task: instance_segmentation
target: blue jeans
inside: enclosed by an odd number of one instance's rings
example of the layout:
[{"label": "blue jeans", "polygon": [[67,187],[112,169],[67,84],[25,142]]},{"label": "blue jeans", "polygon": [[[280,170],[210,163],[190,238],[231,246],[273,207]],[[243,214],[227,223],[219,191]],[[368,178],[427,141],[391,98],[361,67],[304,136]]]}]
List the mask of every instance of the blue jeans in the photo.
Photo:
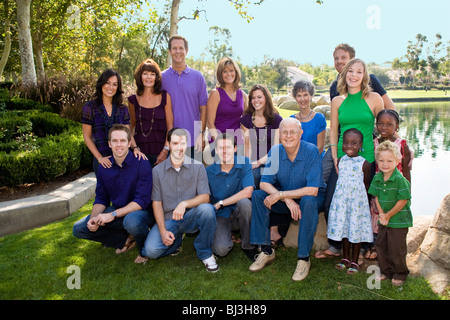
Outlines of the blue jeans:
[{"label": "blue jeans", "polygon": [[[140,254],[142,255],[142,248],[149,232],[149,228],[155,223],[155,220],[152,213],[146,210],[139,210],[130,213],[123,217],[117,218],[104,226],[100,226],[95,232],[91,232],[87,227],[87,223],[90,218],[90,214],[76,222],[73,228],[73,235],[78,238],[100,242],[109,247],[113,247],[119,249],[123,248],[130,233],[134,237]],[[106,208],[105,213],[113,212],[115,209],[113,206]]]},{"label": "blue jeans", "polygon": [[[252,195],[252,213],[250,237],[250,243],[257,245],[270,245],[270,211],[280,214],[290,214],[290,210],[283,201],[279,201],[272,206],[271,210],[264,205],[263,201],[269,194],[262,190],[255,190]],[[297,257],[302,258],[309,257],[310,251],[312,247],[317,226],[319,211],[323,205],[324,193],[320,191],[317,196],[305,196],[300,199],[294,200],[299,204],[301,212],[301,218],[299,226],[298,243],[298,250]]]},{"label": "blue jeans", "polygon": [[205,203],[186,211],[182,220],[165,220],[165,224],[166,230],[172,232],[175,237],[174,243],[167,247],[162,241],[158,226],[155,225],[150,231],[145,242],[143,250],[143,255],[152,259],[156,259],[170,254],[174,252],[181,246],[183,233],[192,233],[200,231],[194,241],[194,246],[196,250],[198,258],[202,260],[209,258],[212,254],[212,247],[216,226],[216,214],[215,209],[210,203]]}]

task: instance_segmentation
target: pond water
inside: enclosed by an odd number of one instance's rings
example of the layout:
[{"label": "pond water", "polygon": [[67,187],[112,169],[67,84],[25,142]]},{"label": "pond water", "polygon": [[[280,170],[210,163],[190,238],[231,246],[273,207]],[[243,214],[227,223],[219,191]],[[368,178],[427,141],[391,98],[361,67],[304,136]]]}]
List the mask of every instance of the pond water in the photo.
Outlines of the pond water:
[{"label": "pond water", "polygon": [[400,125],[399,135],[407,140],[409,146],[414,150],[415,156],[413,163],[411,174],[411,189],[412,194],[411,209],[414,216],[427,215],[434,215],[444,197],[450,192],[450,102],[432,102],[430,103],[396,103],[397,109],[404,121]]}]

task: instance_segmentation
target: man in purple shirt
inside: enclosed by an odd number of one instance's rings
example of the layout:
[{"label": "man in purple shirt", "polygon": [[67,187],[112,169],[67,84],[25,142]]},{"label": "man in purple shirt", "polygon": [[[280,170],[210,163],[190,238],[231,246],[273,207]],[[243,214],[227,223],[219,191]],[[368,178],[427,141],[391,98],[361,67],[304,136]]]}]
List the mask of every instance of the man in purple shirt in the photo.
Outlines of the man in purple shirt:
[{"label": "man in purple shirt", "polygon": [[112,151],[112,156],[110,160],[112,165],[109,169],[99,165],[97,179],[96,196],[91,214],[75,223],[73,230],[74,237],[101,242],[106,246],[116,248],[116,253],[123,253],[137,245],[140,254],[134,262],[138,263],[146,261],[141,254],[144,243],[150,228],[155,222],[151,208],[152,178],[152,169],[148,160],[138,159],[129,150],[131,143],[131,133],[127,126],[116,124],[110,130],[108,136],[109,145]]},{"label": "man in purple shirt", "polygon": [[186,129],[190,135],[190,139],[188,139],[188,146],[192,148],[187,150],[186,154],[194,158],[194,153],[196,160],[201,161],[201,153],[204,147],[204,132],[206,128],[206,105],[208,97],[206,82],[202,74],[198,71],[188,67],[185,60],[188,49],[188,41],[183,37],[174,34],[169,40],[169,50],[172,60],[172,64],[169,68],[162,72],[162,87],[171,95],[174,118],[174,127],[178,127]]}]

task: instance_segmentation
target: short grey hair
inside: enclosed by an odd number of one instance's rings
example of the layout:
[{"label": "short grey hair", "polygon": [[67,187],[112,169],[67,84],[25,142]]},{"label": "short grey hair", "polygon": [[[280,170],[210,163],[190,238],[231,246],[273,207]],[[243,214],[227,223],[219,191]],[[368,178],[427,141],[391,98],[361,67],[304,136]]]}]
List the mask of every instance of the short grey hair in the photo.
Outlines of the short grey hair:
[{"label": "short grey hair", "polygon": [[295,98],[299,90],[300,91],[304,91],[308,92],[311,97],[313,97],[315,92],[315,88],[314,84],[307,80],[300,80],[296,82],[293,87],[292,92],[293,97]]}]

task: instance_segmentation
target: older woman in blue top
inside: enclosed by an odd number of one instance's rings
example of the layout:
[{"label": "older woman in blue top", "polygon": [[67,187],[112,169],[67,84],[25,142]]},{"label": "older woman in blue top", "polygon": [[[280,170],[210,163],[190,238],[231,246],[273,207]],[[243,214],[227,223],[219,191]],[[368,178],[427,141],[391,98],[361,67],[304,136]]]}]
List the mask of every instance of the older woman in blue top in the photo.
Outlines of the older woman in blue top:
[{"label": "older woman in blue top", "polygon": [[291,117],[295,118],[301,122],[303,130],[302,140],[316,145],[319,150],[319,154],[323,155],[326,129],[327,123],[324,115],[316,112],[311,109],[311,102],[315,92],[315,86],[307,80],[300,80],[295,83],[292,90],[292,94],[297,103],[299,108],[299,112],[291,116]]}]

